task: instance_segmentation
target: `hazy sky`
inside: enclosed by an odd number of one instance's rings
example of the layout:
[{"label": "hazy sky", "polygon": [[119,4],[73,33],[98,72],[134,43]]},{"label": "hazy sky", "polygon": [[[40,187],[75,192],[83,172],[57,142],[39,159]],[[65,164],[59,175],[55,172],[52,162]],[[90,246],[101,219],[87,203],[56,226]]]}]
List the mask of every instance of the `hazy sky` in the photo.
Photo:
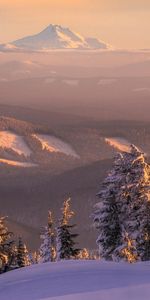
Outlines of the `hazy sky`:
[{"label": "hazy sky", "polygon": [[70,27],[72,29],[86,36],[90,35],[99,37],[101,39],[119,48],[150,48],[150,0],[0,0],[0,42],[7,42],[29,34],[37,33],[38,32],[51,23],[59,24]]}]

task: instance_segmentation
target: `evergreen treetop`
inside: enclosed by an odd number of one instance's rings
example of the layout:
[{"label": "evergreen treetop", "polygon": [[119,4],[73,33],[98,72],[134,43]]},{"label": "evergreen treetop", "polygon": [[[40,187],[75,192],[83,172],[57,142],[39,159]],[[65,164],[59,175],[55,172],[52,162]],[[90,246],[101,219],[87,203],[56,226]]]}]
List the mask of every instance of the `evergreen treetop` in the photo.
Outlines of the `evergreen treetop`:
[{"label": "evergreen treetop", "polygon": [[71,231],[75,226],[76,225],[71,225],[69,224],[69,220],[74,216],[74,212],[70,209],[70,204],[71,198],[68,199],[63,202],[63,206],[61,210],[62,212],[62,216],[60,220],[59,219],[59,224],[57,228],[57,260],[64,259],[71,259],[76,258],[80,250],[81,249],[76,249],[75,246],[76,242],[73,240],[79,235],[75,233],[72,233]]},{"label": "evergreen treetop", "polygon": [[30,261],[28,251],[26,246],[23,242],[21,237],[19,237],[17,251],[17,263],[19,268],[25,267],[30,265]]},{"label": "evergreen treetop", "polygon": [[46,226],[45,226],[42,234],[41,235],[42,243],[40,247],[40,257],[39,262],[44,262],[42,263],[53,261],[51,262],[55,261],[56,256],[55,241],[55,235],[53,227],[53,220],[52,213],[50,210],[48,213],[48,222]]},{"label": "evergreen treetop", "polygon": [[94,221],[100,233],[97,242],[98,243],[101,257],[108,259],[117,259],[134,260],[148,258],[150,259],[150,228],[149,224],[150,214],[150,166],[145,161],[145,156],[138,148],[131,144],[131,152],[123,152],[116,157],[113,167],[104,181],[98,194],[100,201],[96,206],[96,210],[94,214]]}]

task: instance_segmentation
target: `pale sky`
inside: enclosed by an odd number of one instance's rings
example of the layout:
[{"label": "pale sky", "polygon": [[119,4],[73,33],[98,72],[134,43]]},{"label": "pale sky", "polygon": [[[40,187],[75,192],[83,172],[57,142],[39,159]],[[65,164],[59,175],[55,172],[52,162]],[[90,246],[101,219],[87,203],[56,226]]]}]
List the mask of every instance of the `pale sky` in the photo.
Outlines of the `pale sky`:
[{"label": "pale sky", "polygon": [[0,43],[4,42],[8,42],[27,35],[37,33],[43,29],[51,23],[63,25],[85,36],[96,36],[117,48],[150,48],[150,0],[0,0]]}]

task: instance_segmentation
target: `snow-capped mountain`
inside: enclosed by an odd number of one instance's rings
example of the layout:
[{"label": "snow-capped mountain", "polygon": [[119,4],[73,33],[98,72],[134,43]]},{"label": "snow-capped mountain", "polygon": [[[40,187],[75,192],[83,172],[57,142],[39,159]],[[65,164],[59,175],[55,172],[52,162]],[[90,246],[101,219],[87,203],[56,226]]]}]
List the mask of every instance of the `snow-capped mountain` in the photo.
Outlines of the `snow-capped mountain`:
[{"label": "snow-capped mountain", "polygon": [[59,25],[54,25],[52,24],[39,33],[31,36],[25,37],[21,39],[14,41],[9,44],[5,45],[0,45],[0,50],[7,51],[13,51],[20,50],[43,51],[47,51],[53,49],[86,49],[84,50],[91,49],[107,49],[110,47],[105,43],[103,42],[98,39],[90,37],[86,38],[85,38],[78,34],[72,31],[68,28],[63,27]]}]

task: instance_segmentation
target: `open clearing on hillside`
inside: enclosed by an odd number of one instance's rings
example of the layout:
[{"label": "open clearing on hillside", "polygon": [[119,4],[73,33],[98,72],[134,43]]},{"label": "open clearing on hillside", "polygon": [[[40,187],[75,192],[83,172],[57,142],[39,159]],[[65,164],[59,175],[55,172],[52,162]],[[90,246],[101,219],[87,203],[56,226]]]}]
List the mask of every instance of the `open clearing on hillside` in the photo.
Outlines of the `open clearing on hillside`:
[{"label": "open clearing on hillside", "polygon": [[25,168],[36,167],[37,165],[32,163],[26,162],[22,162],[16,161],[5,159],[0,159],[0,163],[9,165],[15,167],[21,167]]},{"label": "open clearing on hillside", "polygon": [[20,136],[10,131],[0,131],[0,147],[4,149],[11,149],[17,153],[17,154],[22,155],[22,154],[27,157],[30,156],[31,152],[31,151],[25,142],[22,136]]},{"label": "open clearing on hillside", "polygon": [[109,145],[113,147],[119,151],[127,152],[131,152],[130,151],[131,142],[130,144],[126,139],[119,137],[112,137],[110,138],[105,138],[105,140]]},{"label": "open clearing on hillside", "polygon": [[45,149],[50,152],[59,152],[75,158],[80,158],[71,146],[60,139],[53,136],[41,134],[34,134],[33,137],[35,138],[41,143],[43,151]]}]

